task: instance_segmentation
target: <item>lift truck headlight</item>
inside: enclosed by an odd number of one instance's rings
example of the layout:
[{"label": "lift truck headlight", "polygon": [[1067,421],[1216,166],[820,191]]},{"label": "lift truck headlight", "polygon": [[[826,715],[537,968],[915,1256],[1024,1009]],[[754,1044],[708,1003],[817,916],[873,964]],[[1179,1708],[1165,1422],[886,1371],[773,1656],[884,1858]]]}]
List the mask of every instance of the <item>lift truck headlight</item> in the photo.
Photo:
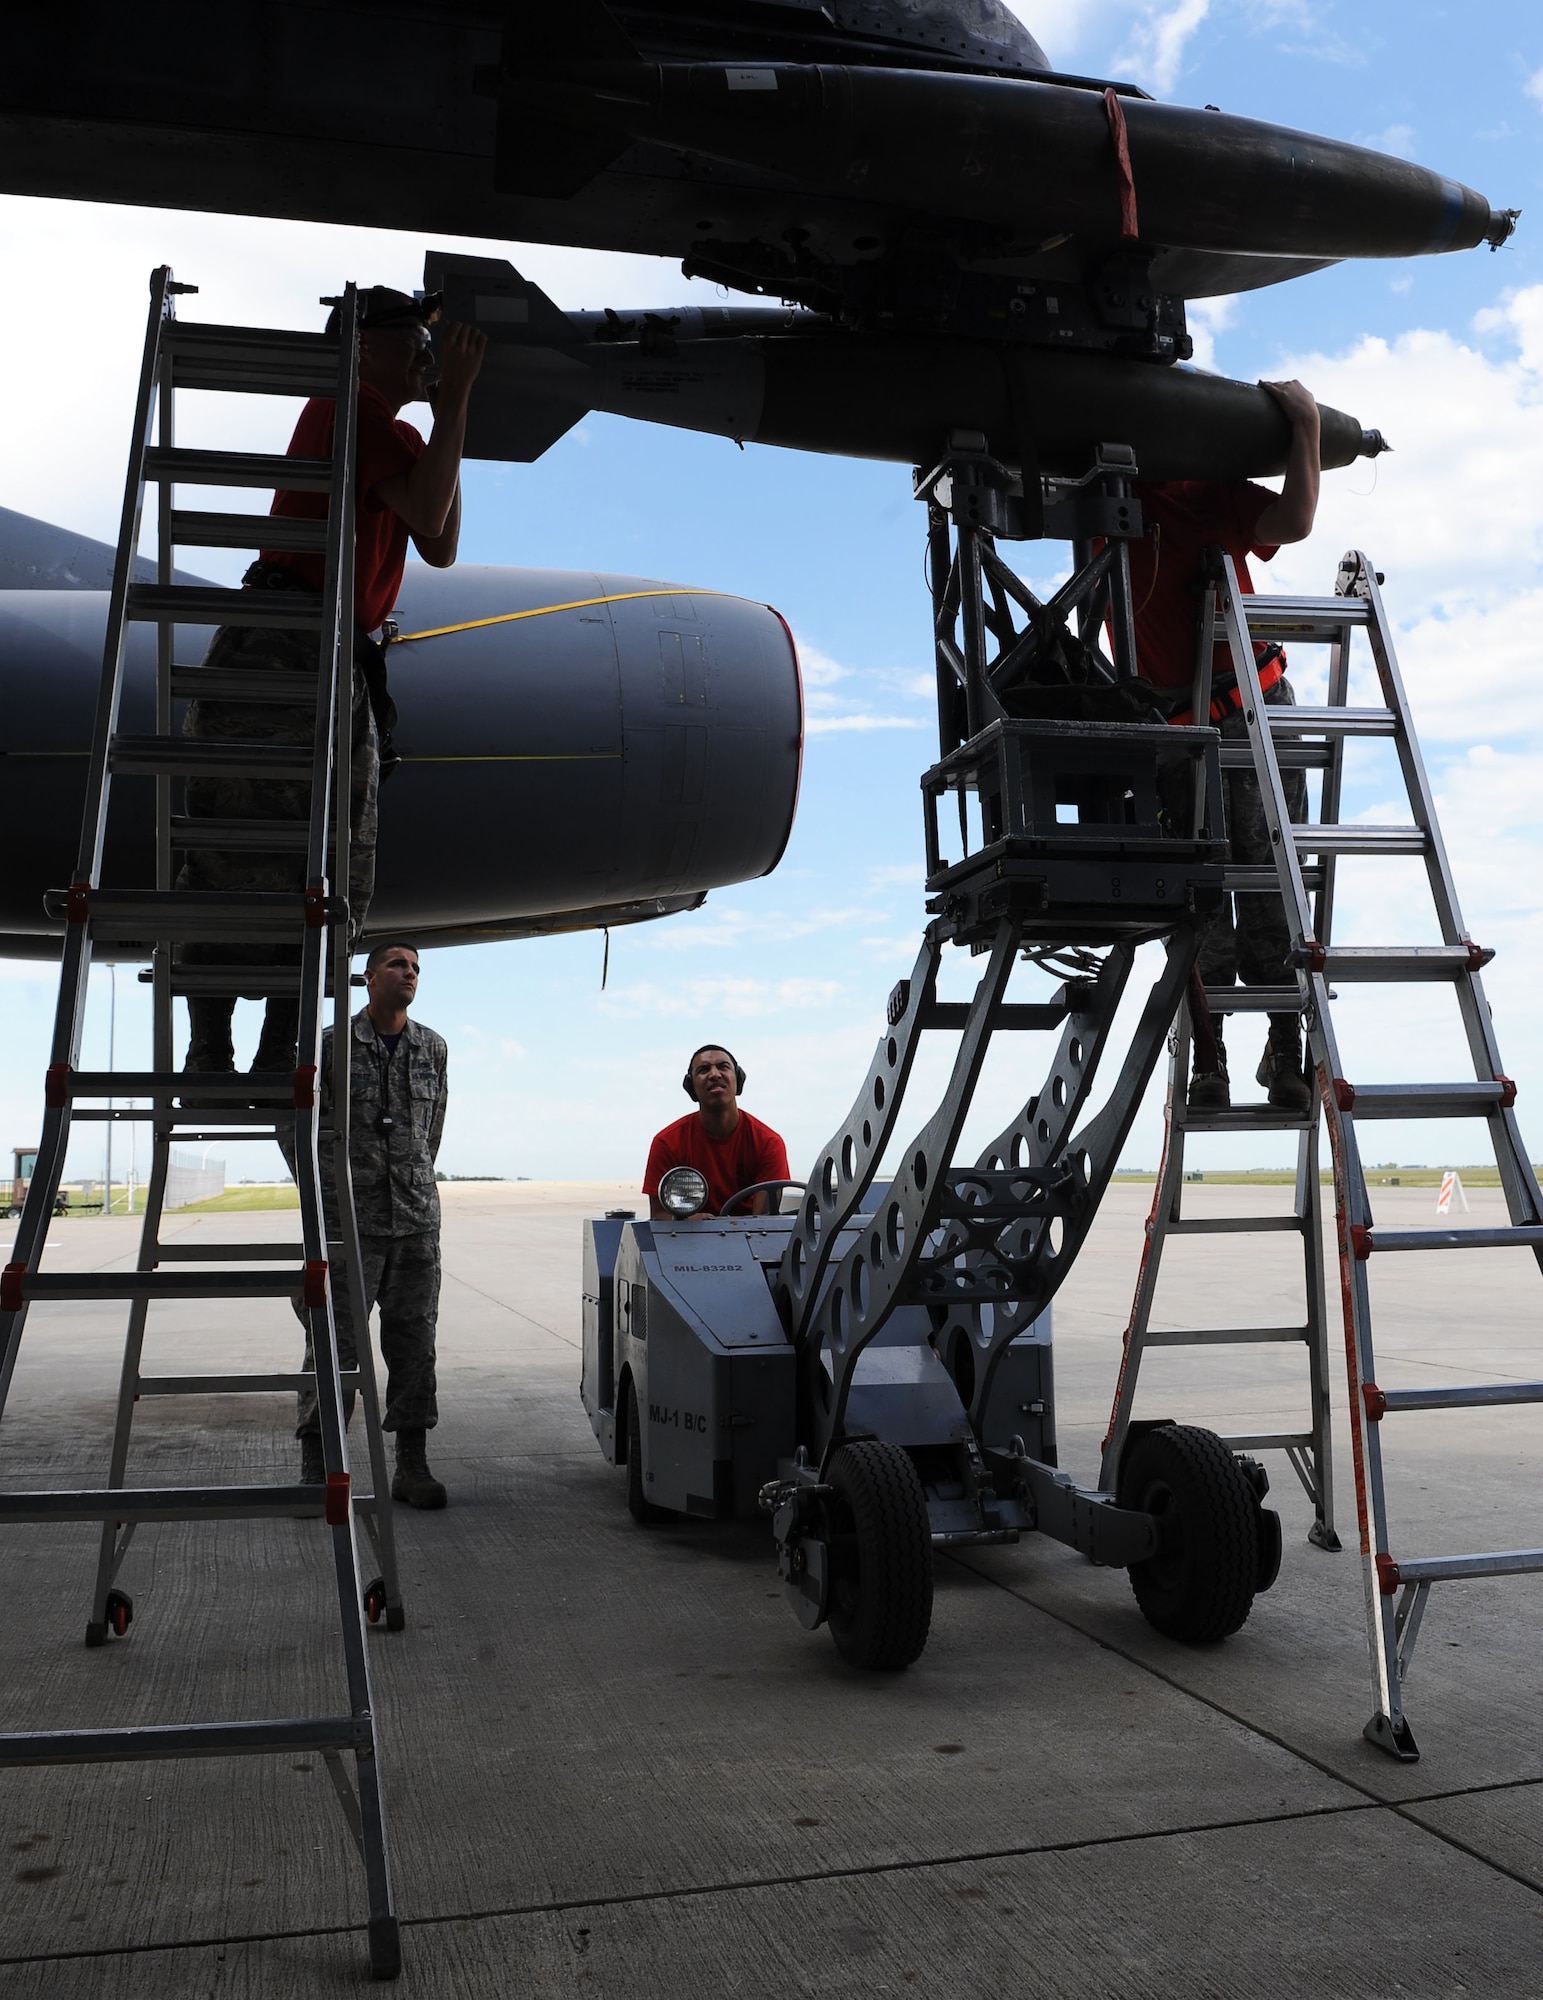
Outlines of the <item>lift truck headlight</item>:
[{"label": "lift truck headlight", "polygon": [[681,1166],[671,1170],[662,1177],[659,1188],[659,1199],[674,1217],[686,1218],[697,1213],[706,1205],[708,1186],[704,1175],[696,1169],[688,1166]]}]

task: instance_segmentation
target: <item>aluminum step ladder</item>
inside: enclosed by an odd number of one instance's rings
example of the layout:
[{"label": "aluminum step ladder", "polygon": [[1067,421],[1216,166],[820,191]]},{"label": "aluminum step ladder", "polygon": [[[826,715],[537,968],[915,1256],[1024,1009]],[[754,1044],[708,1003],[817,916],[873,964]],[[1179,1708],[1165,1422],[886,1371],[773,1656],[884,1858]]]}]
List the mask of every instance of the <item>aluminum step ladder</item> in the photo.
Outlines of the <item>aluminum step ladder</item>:
[{"label": "aluminum step ladder", "polygon": [[[106,1488],[67,1492],[0,1491],[0,1522],[100,1522],[102,1537],[86,1643],[97,1646],[126,1631],[133,1603],[114,1583],[139,1523],[185,1520],[314,1518],[327,1524],[335,1573],[347,1699],[345,1711],[318,1717],[0,1734],[0,1767],[320,1751],[365,1868],[371,1971],[392,1978],[400,1969],[365,1619],[403,1623],[348,1163],[348,875],[358,303],[351,285],[339,301],[340,337],[177,322],[175,296],[194,290],[155,270],[111,595],[75,880],[52,901],[66,932],[40,1149],[11,1257],[0,1277],[0,1416],[3,1412],[29,1307],[38,1301],[125,1300],[131,1309]],[[326,1483],[155,1489],[124,1484],[136,1397],[291,1392],[315,1380]],[[132,1273],[39,1270],[73,1124],[133,1118],[152,1123],[155,1144],[139,1253]],[[300,1242],[165,1243],[159,1238],[172,1138],[292,1143],[300,1201]],[[283,1338],[295,1337],[288,1301],[302,1300],[316,1359],[312,1373],[146,1375],[141,1356],[151,1303],[247,1299],[284,1303]],[[299,1059],[293,1076],[197,1074],[195,1105],[180,1101],[193,1079],[175,1069],[173,999],[190,993],[299,996]],[[174,435],[177,390],[333,397],[338,412],[330,460],[178,448]],[[95,951],[152,959],[153,1070],[89,1072],[79,1067],[90,969]],[[318,671],[262,677],[177,663],[175,627],[226,623],[314,632]],[[174,582],[176,546],[255,548],[278,545],[324,556],[322,592],[225,590]],[[173,733],[174,702],[191,696],[315,705],[316,725],[310,746],[200,741]],[[310,822],[178,818],[173,811],[176,780],[215,773],[310,780]],[[153,891],[102,888],[102,865],[112,779],[130,774],[155,777],[156,885]],[[297,894],[176,891],[175,856],[195,847],[304,852],[306,888]],[[178,510],[178,483],[326,492],[325,521]],[[135,737],[119,730],[130,621],[157,628],[155,734]],[[297,947],[298,967],[179,966],[178,945],[261,942]],[[344,1415],[344,1379],[362,1400],[373,1491],[353,1492]],[[332,1116],[322,1120],[317,1080],[329,977],[338,1050]],[[147,487],[159,492],[157,581],[133,582]],[[339,1283],[348,1287],[360,1360],[345,1378],[339,1371],[332,1299]],[[341,1240],[328,1242],[322,1191],[323,1153],[334,1163]],[[373,1534],[383,1575],[362,1583],[356,1518]],[[149,1110],[114,1108],[112,1100],[146,1100]]]},{"label": "aluminum step ladder", "polygon": [[[1365,1729],[1366,1738],[1403,1762],[1419,1755],[1403,1706],[1403,1687],[1433,1583],[1543,1570],[1543,1547],[1422,1557],[1395,1552],[1384,1481],[1381,1426],[1401,1413],[1543,1402],[1543,1381],[1384,1389],[1378,1381],[1368,1267],[1374,1254],[1506,1247],[1529,1250],[1543,1270],[1543,1199],[1514,1115],[1515,1085],[1506,1077],[1479,974],[1494,954],[1472,941],[1461,913],[1380,590],[1380,578],[1363,552],[1352,550],[1341,561],[1332,598],[1265,597],[1242,593],[1231,561],[1223,556],[1201,626],[1227,647],[1242,696],[1248,744],[1223,745],[1223,759],[1256,773],[1275,856],[1274,867],[1234,870],[1235,887],[1274,890],[1284,901],[1321,1115],[1332,1157],[1348,1383],[1348,1407],[1375,1711]],[[1387,1229],[1376,1226],[1360,1156],[1357,1123],[1367,1119],[1425,1120],[1456,1117],[1484,1119],[1510,1217],[1506,1227]],[[1333,985],[1436,983],[1453,987],[1472,1065],[1473,1078],[1431,1083],[1357,1085],[1345,1075],[1332,1020]],[[1330,938],[1335,862],[1340,855],[1421,857],[1441,938],[1438,945],[1335,947]],[[1350,741],[1379,739],[1394,747],[1410,812],[1409,824],[1375,826],[1339,820],[1345,747]],[[1329,645],[1329,681],[1324,707],[1269,705],[1263,702],[1253,642],[1270,639]],[[1294,826],[1289,817],[1281,772],[1295,767],[1324,773],[1319,819]],[[1365,633],[1384,704],[1373,709],[1348,706],[1350,658],[1356,632]]]},{"label": "aluminum step ladder", "polygon": [[[1103,1441],[1100,1486],[1113,1491],[1131,1421],[1142,1362],[1150,1349],[1303,1345],[1307,1355],[1307,1416],[1304,1428],[1224,1435],[1228,1448],[1239,1453],[1283,1452],[1314,1507],[1308,1541],[1330,1552],[1341,1547],[1335,1527],[1331,1441],[1331,1373],[1328,1349],[1317,1104],[1304,1117],[1261,1103],[1208,1112],[1187,1108],[1194,1040],[1187,1003],[1171,1032],[1163,1149],[1130,1318],[1124,1331],[1121,1364],[1108,1431]],[[1151,1325],[1165,1250],[1171,1238],[1189,1236],[1268,1237],[1283,1234],[1296,1238],[1301,1251],[1303,1318],[1288,1324],[1155,1328]],[[1294,1131],[1297,1153],[1292,1206],[1285,1214],[1184,1214],[1186,1141],[1192,1133],[1251,1135],[1271,1131]],[[1269,989],[1206,990],[1211,1011],[1295,1011],[1298,996]]]}]

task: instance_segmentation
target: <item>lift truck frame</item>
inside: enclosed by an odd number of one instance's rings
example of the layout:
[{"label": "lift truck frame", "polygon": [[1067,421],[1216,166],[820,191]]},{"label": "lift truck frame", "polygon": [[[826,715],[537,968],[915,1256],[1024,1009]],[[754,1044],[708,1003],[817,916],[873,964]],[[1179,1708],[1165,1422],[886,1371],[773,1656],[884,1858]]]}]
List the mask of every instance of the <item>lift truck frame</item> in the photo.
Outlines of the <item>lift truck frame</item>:
[{"label": "lift truck frame", "polygon": [[[756,1190],[742,1190],[721,1214],[643,1221],[616,1214],[585,1224],[583,1401],[608,1459],[625,1467],[634,1517],[771,1515],[785,1597],[806,1629],[828,1623],[841,1654],[862,1668],[903,1668],[922,1652],[931,1620],[933,1548],[1047,1533],[1105,1566],[1128,1568],[1140,1609],[1160,1631],[1201,1642],[1235,1632],[1279,1568],[1280,1532],[1263,1471],[1208,1431],[1164,1422],[1133,1425],[1111,1485],[1082,1488],[1057,1466],[1050,1303],[1080,1251],[1193,973],[1202,927],[1224,892],[1218,733],[1151,718],[1135,682],[1127,542],[1142,532],[1130,453],[1107,446],[1083,482],[1039,487],[1031,519],[1021,479],[990,457],[981,438],[955,436],[945,460],[915,483],[928,508],[942,757],[924,776],[929,920],[912,975],[894,988],[868,1077],[789,1215],[736,1213]],[[1046,1081],[972,1164],[955,1157],[993,1034],[1061,1028]],[[892,1181],[874,1178],[895,1133],[922,1034],[958,1031],[954,1066],[940,1106],[902,1152]],[[1074,540],[1074,576],[1046,605],[996,555],[995,540],[1048,532]],[[1103,1108],[1085,1117],[1140,943],[1157,941],[1165,954]],[[986,961],[968,1003],[939,999],[937,975],[950,945]],[[1025,960],[1065,978],[1047,1002],[1010,1001],[1011,974]],[[1114,635],[1112,665],[1095,645],[1106,616]],[[950,794],[958,807],[958,838],[943,823]]]}]

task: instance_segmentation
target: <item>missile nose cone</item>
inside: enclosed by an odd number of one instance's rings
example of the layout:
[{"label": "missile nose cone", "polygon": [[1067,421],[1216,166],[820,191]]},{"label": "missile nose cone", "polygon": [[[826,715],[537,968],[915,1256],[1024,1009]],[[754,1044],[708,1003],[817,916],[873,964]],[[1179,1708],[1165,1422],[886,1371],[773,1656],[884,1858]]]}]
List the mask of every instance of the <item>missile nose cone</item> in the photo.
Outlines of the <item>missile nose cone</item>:
[{"label": "missile nose cone", "polygon": [[1513,234],[1522,211],[1518,209],[1492,209],[1488,226],[1483,237],[1493,250],[1498,249]]},{"label": "missile nose cone", "polygon": [[1393,449],[1379,429],[1362,428],[1358,456],[1373,458]]}]

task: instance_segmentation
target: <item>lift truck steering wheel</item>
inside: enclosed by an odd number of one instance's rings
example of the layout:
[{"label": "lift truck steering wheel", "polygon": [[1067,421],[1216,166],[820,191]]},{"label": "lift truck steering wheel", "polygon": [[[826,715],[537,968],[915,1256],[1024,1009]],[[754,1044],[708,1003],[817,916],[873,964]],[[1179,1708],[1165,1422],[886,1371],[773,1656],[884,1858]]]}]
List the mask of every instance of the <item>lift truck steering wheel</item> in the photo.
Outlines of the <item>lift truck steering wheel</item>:
[{"label": "lift truck steering wheel", "polygon": [[774,1194],[778,1197],[778,1207],[768,1209],[768,1214],[780,1213],[780,1196],[786,1189],[797,1189],[801,1193],[806,1190],[807,1182],[789,1179],[763,1181],[752,1184],[738,1191],[723,1204],[719,1212],[720,1216],[727,1217],[735,1213],[741,1204],[761,1193]]}]

